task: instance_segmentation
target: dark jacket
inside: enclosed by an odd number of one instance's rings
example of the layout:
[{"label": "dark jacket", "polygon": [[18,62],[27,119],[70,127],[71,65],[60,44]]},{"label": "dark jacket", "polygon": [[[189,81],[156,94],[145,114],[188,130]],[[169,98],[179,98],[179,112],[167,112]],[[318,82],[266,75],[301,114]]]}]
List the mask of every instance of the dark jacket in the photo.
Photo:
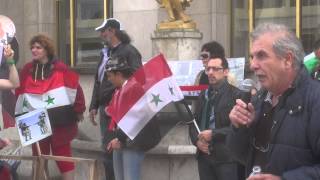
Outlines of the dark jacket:
[{"label": "dark jacket", "polygon": [[94,80],[94,84],[91,101],[89,109],[90,112],[93,109],[98,109],[100,105],[101,106],[106,106],[110,101],[115,88],[111,82],[107,80],[107,78],[108,77],[104,76],[102,82],[99,81],[98,76],[98,70],[104,58],[104,54],[101,52],[100,56],[100,60],[98,64]]},{"label": "dark jacket", "polygon": [[[235,100],[241,97],[241,91],[227,82],[227,80],[225,80],[220,87],[211,94],[216,94],[214,100],[210,103],[213,103],[214,108],[215,122],[215,129],[212,129],[213,133],[210,151],[210,155],[206,155],[198,150],[198,155],[206,156],[216,162],[229,162],[233,161],[228,150],[225,145],[225,141],[227,134],[231,132],[230,120],[228,115],[235,104]],[[205,94],[204,90],[199,97],[198,103],[196,106],[196,110],[195,119],[199,127],[202,119],[202,111],[204,104]],[[195,125],[190,125],[189,131],[192,142],[195,146],[198,139],[198,134],[194,126]],[[209,99],[213,97],[211,96]]]},{"label": "dark jacket", "polygon": [[[267,153],[267,162],[264,173],[269,173],[280,176],[284,179],[289,180],[297,180],[320,179],[320,120],[319,122],[320,113],[319,109],[320,105],[320,84],[310,78],[305,68],[302,68],[292,86],[279,98],[279,102],[275,108],[273,116],[274,123],[276,122],[275,126],[271,129],[269,143],[270,147]],[[256,112],[256,118],[250,128],[243,127],[238,129],[234,128],[233,133],[228,136],[227,144],[233,151],[236,157],[247,165],[247,175],[251,172],[253,157],[253,134],[256,122],[259,121],[260,112],[262,108],[262,104],[266,96],[266,91],[262,90],[253,101]]]},{"label": "dark jacket", "polygon": [[[110,101],[115,88],[110,81],[108,81],[106,76],[105,75],[102,81],[103,82],[99,82],[98,77],[98,71],[100,64],[101,64],[104,57],[103,53],[101,53],[101,56],[100,61],[97,67],[97,70],[95,76],[95,80],[89,111],[93,109],[98,109],[99,106],[107,106]],[[128,65],[132,67],[135,70],[142,66],[142,62],[140,53],[138,51],[135,47],[130,44],[124,44],[122,43],[117,46],[109,50],[108,55],[109,53],[109,57],[113,56],[117,56],[120,55],[128,60]]]}]

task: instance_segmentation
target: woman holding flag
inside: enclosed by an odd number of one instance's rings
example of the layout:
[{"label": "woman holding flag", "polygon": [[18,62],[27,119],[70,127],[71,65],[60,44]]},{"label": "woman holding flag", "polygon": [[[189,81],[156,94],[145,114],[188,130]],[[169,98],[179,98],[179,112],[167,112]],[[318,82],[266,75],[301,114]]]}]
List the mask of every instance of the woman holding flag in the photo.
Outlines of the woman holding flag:
[{"label": "woman holding flag", "polygon": [[140,131],[136,137],[130,139],[117,125],[117,121],[125,108],[122,107],[121,102],[125,101],[127,106],[132,106],[134,97],[144,93],[144,91],[141,84],[136,81],[132,76],[134,70],[129,66],[125,57],[120,55],[110,58],[106,65],[106,73],[108,78],[116,88],[115,92],[110,103],[106,108],[106,113],[111,117],[112,121],[110,124],[109,129],[113,133],[105,133],[110,135],[106,137],[105,142],[110,142],[105,145],[108,152],[113,152],[113,162],[115,177],[116,180],[140,180],[142,162],[144,158],[144,152],[155,146],[160,140],[160,133],[157,125],[156,119],[149,121],[144,128]]},{"label": "woman holding flag", "polygon": [[[17,114],[21,114],[32,111],[36,109],[47,109],[52,129],[52,135],[44,139],[39,142],[41,153],[47,155],[51,153],[56,156],[72,157],[70,141],[76,136],[78,130],[77,125],[78,121],[83,120],[83,113],[85,110],[85,102],[83,92],[79,82],[79,75],[71,71],[63,62],[55,57],[55,51],[53,41],[45,35],[40,34],[33,37],[30,42],[30,47],[32,55],[32,60],[24,66],[20,75],[21,81],[21,85],[16,91],[16,95],[18,96],[15,113]],[[57,165],[61,173],[64,180],[70,180],[74,179],[74,163],[69,162],[57,161]],[[36,146],[33,144],[33,156],[38,154]]]}]

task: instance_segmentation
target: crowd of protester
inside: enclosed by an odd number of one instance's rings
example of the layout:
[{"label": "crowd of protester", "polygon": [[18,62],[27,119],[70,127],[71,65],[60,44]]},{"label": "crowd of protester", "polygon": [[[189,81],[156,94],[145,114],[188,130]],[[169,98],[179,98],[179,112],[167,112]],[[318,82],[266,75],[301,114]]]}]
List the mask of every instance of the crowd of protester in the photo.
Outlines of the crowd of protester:
[{"label": "crowd of protester", "polygon": [[[251,84],[249,101],[246,92],[236,87],[229,81],[230,73],[228,63],[223,46],[216,41],[212,41],[204,44],[199,55],[205,69],[196,76],[195,85],[208,85],[207,89],[202,92],[192,106],[196,124],[189,125],[189,136],[197,151],[196,156],[200,180],[240,180],[244,179],[253,180],[277,180],[320,179],[320,148],[319,144],[320,128],[318,110],[320,106],[320,85],[318,81],[319,61],[318,51],[320,43],[316,41],[314,51],[316,60],[312,65],[306,64],[304,51],[301,43],[294,33],[284,25],[271,23],[265,23],[257,26],[251,34],[250,63],[250,70],[255,74],[246,82]],[[117,103],[116,94],[120,91],[134,72],[142,66],[141,56],[139,52],[131,43],[130,38],[117,19],[109,18],[94,30],[99,32],[104,43],[94,80],[94,84],[89,111],[89,116],[93,125],[97,125],[96,118],[99,117],[101,137],[101,145],[104,151],[104,161],[106,180],[141,180],[141,165],[146,151],[153,147],[159,142],[158,129],[154,127],[141,131],[135,140],[130,140],[112,120],[113,112],[121,110],[117,109],[107,110],[110,104]],[[35,100],[31,94],[35,92],[42,96],[47,96],[50,90],[49,98],[60,92],[56,92],[57,84],[66,89],[63,96],[69,98],[70,102],[56,105],[48,110],[50,122],[53,134],[39,142],[42,154],[49,154],[68,157],[72,157],[71,148],[71,142],[78,133],[78,123],[82,120],[85,109],[84,95],[79,80],[79,75],[71,70],[56,55],[53,41],[47,35],[39,34],[30,39],[31,60],[26,63],[18,74],[13,57],[14,52],[8,44],[2,48],[4,62],[0,65],[8,68],[8,79],[0,79],[0,89],[15,89],[17,97],[24,101],[17,101],[16,109],[23,109],[23,113],[30,112],[35,109],[44,108],[26,102]],[[74,179],[75,164],[70,162],[57,161],[57,165],[64,180]],[[10,178],[4,165],[0,163],[0,177]],[[1,136],[0,143],[0,149],[11,143],[7,138]],[[133,93],[141,88],[138,84],[126,93]],[[37,147],[33,145],[33,155],[38,155]]]}]

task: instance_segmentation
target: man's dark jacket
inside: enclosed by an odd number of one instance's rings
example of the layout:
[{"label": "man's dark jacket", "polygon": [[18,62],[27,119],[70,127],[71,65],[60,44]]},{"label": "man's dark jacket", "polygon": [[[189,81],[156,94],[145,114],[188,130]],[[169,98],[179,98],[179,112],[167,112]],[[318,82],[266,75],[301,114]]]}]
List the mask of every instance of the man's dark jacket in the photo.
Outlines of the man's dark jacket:
[{"label": "man's dark jacket", "polygon": [[[320,113],[319,109],[320,105],[320,83],[311,78],[304,67],[298,74],[296,79],[290,88],[279,98],[279,102],[274,111],[273,119],[276,124],[270,134],[270,148],[267,154],[267,163],[265,173],[270,173],[281,177],[286,180],[311,180],[320,179]],[[238,129],[233,127],[233,133],[228,136],[227,141],[228,147],[233,150],[235,156],[240,160],[247,165],[247,176],[250,172],[253,164],[253,134],[256,122],[249,128],[243,127]],[[262,104],[266,95],[266,91],[262,90],[252,101],[256,111],[256,118],[254,122],[259,121],[259,116],[262,109]]]},{"label": "man's dark jacket", "polygon": [[[226,147],[225,142],[227,134],[231,132],[231,127],[230,123],[229,114],[231,110],[235,104],[236,99],[241,98],[241,91],[227,82],[227,80],[224,80],[221,85],[217,90],[213,90],[211,94],[215,94],[215,97],[213,101],[215,120],[215,129],[212,130],[213,134],[212,136],[211,147],[210,155],[206,155],[198,150],[198,155],[206,156],[215,162],[234,162],[230,154],[230,152]],[[204,104],[205,94],[204,90],[200,95],[198,101],[196,105],[195,118],[199,127],[202,119],[202,111]],[[194,125],[190,125],[189,131],[191,140],[194,145],[196,145],[198,133],[195,128]],[[210,100],[213,96],[209,97]]]},{"label": "man's dark jacket", "polygon": [[[101,51],[101,56],[100,61],[97,67],[97,70],[95,76],[95,80],[89,111],[93,109],[98,109],[99,105],[105,106],[109,103],[112,97],[115,88],[112,83],[108,80],[106,76],[104,76],[102,82],[99,82],[98,77],[98,71],[100,64],[101,64],[104,57],[103,53]],[[109,57],[115,56],[119,56],[120,55],[128,60],[128,65],[130,66],[135,70],[142,66],[142,62],[140,53],[138,51],[135,47],[130,44],[126,44],[122,43],[115,47],[116,48],[109,49]]]}]

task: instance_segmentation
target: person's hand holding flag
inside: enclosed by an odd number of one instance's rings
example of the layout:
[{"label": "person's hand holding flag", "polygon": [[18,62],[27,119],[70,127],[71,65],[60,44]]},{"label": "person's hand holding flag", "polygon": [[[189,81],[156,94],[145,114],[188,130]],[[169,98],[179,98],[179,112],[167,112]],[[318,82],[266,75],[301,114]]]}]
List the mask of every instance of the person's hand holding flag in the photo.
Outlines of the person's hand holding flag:
[{"label": "person's hand holding flag", "polygon": [[116,124],[132,141],[138,134],[153,117],[165,106],[169,103],[182,100],[184,97],[179,87],[174,79],[171,71],[164,57],[160,54],[147,62],[130,77],[125,85],[119,91],[115,92],[113,98],[106,111],[111,117],[113,122],[109,128],[113,129]]}]

